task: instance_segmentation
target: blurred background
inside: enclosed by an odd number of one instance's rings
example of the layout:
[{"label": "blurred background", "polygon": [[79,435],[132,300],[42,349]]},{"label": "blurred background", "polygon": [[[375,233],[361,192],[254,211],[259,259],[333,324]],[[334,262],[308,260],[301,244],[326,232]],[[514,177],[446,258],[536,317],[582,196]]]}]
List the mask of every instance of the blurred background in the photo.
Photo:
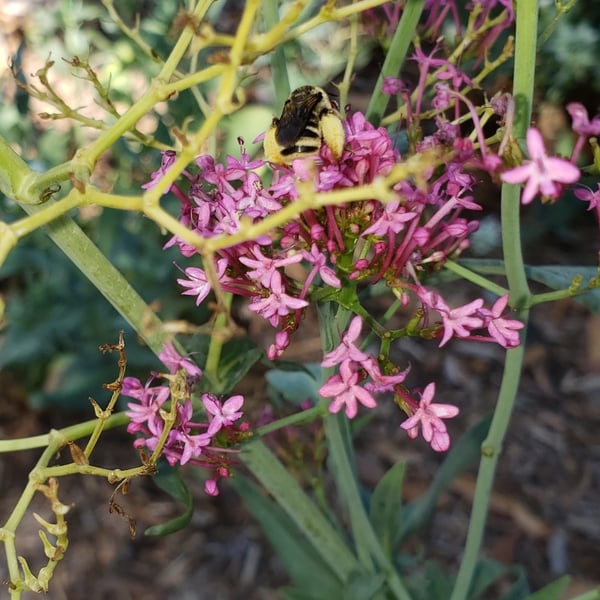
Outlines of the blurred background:
[{"label": "blurred background", "polygon": [[[574,575],[573,591],[599,583],[597,565],[600,560],[600,447],[596,438],[600,419],[600,320],[575,300],[533,310],[521,397],[502,460],[489,520],[486,553],[505,563],[523,565],[534,589],[567,572]],[[239,598],[269,600],[286,581],[285,573],[238,497],[226,486],[218,499],[204,496],[202,474],[187,471],[196,509],[190,527],[163,539],[143,537],[144,528],[176,516],[180,508],[148,479],[136,481],[121,503],[137,522],[137,537],[130,539],[127,522],[107,510],[113,487],[92,477],[62,478],[60,496],[73,505],[69,518],[71,544],[46,597],[56,600]],[[130,374],[143,378],[159,364],[117,313],[41,230],[23,240],[0,268],[0,294],[7,305],[0,333],[0,438],[32,436],[93,417],[88,399],[108,400],[101,384],[116,378],[115,356],[99,354],[98,345],[116,342],[119,329],[125,329]],[[109,94],[114,111],[122,112],[144,90],[159,67],[145,50],[124,35],[101,2],[0,0],[0,134],[36,169],[43,170],[67,160],[115,118],[73,58],[87,62]],[[567,155],[573,142],[564,106],[571,101],[583,102],[592,117],[600,111],[600,5],[583,8],[583,2],[556,24],[551,40],[540,47],[535,120],[551,149]],[[209,314],[179,293],[176,265],[187,265],[175,250],[162,250],[168,237],[142,215],[87,207],[71,215],[165,321],[205,322]],[[449,350],[431,352],[431,347],[414,341],[402,350],[417,377],[436,379],[447,401],[461,406],[465,428],[493,409],[503,352],[486,346],[475,355],[469,345],[453,344]],[[525,217],[526,259],[532,264],[596,265],[599,228],[579,201],[569,198],[554,206],[532,205]],[[373,484],[397,459],[409,462],[406,501],[422,494],[441,460],[424,447],[410,443],[384,409],[359,435],[360,467],[365,484]],[[434,520],[411,549],[453,571],[461,551],[469,515],[475,475],[475,470],[456,481],[445,495]],[[326,24],[286,48],[292,86],[308,83],[330,87],[344,72],[348,24]],[[244,84],[247,106],[224,121],[209,152],[219,157],[240,154],[237,139],[241,135],[250,154],[259,152],[260,144],[251,143],[281,108],[274,105],[267,56],[256,63],[253,78]],[[103,190],[135,195],[160,163],[160,151],[133,140],[121,140],[103,157],[94,174],[94,183]],[[124,23],[133,28],[139,14],[141,38],[161,57],[165,58],[186,21],[178,3],[124,0],[115,7]],[[160,144],[174,145],[173,129],[198,128],[204,101],[210,98],[210,84],[159,106],[138,124],[140,135],[152,135]],[[377,36],[363,36],[350,102],[355,110],[365,107],[386,48],[383,28]],[[8,518],[39,452],[0,455],[0,521]],[[490,185],[483,202],[487,211],[470,256],[499,256],[498,191]],[[108,466],[138,463],[130,438],[123,430],[105,433],[97,450],[96,462]],[[218,1],[212,7],[208,17],[217,31],[234,33],[243,3]],[[19,550],[34,567],[41,550],[35,520],[27,518],[19,531]],[[259,367],[241,388],[259,415],[266,403],[264,374]],[[291,346],[288,360],[319,361],[317,329]],[[57,117],[59,110],[44,100],[44,68],[52,88],[80,116],[70,119]],[[25,214],[12,201],[0,197],[2,220],[10,222]],[[240,319],[260,347],[263,334],[240,311]],[[553,2],[543,3],[542,23],[553,28]],[[489,86],[510,85],[510,63]],[[471,289],[451,288],[456,302],[467,302]],[[306,462],[321,460],[316,447],[305,456]],[[212,57],[200,53],[196,67],[204,67]],[[275,448],[299,441],[270,440]],[[0,561],[0,580],[6,577],[5,561]],[[42,501],[31,507],[46,515]]]}]

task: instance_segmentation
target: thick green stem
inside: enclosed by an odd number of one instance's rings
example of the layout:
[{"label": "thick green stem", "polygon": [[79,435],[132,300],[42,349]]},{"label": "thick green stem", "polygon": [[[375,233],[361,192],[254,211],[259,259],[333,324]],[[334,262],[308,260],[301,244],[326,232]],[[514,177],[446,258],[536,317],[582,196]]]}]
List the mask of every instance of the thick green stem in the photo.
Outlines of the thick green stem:
[{"label": "thick green stem", "polygon": [[[358,558],[363,569],[368,572],[385,574],[387,585],[393,597],[399,600],[410,600],[410,596],[394,567],[388,559],[375,533],[362,500],[357,479],[353,449],[345,417],[329,414],[324,421],[332,468],[339,495],[344,499],[348,510],[352,535]],[[331,303],[319,308],[320,328],[324,352],[330,351],[339,344],[341,332],[345,329],[353,313],[340,305],[335,312]],[[327,377],[331,370],[325,370],[323,377]]]},{"label": "thick green stem", "polygon": [[[507,351],[506,359],[498,401],[488,435],[482,446],[482,453],[465,550],[452,595],[450,600],[462,600],[467,597],[472,580],[483,538],[487,514],[496,467],[515,403],[521,371],[524,352],[525,334],[524,329],[520,347]],[[514,130],[517,137],[524,138],[531,115],[535,66],[538,7],[538,0],[522,0],[517,3],[516,42],[514,82],[514,92],[517,108]],[[519,309],[519,317],[527,325],[528,305],[531,295],[525,273],[520,236],[520,190],[517,186],[504,184],[501,193],[503,246],[511,305]]]},{"label": "thick green stem", "polygon": [[[48,235],[114,307],[131,325],[145,341],[152,351],[157,354],[162,351],[164,343],[167,339],[162,322],[123,276],[91,241],[76,223],[68,217],[62,216],[47,225]],[[24,208],[30,215],[42,209],[27,204]]]},{"label": "thick green stem", "polygon": [[[271,66],[277,106],[281,108],[291,92],[286,59],[284,45],[278,45],[273,52],[271,60]],[[264,19],[267,30],[274,28],[280,20],[279,7],[277,0],[267,0],[262,4],[263,9]]]},{"label": "thick green stem", "polygon": [[361,496],[355,471],[353,467],[353,457],[346,442],[342,425],[344,417],[330,414],[325,418],[325,427],[333,470],[340,496],[343,497],[348,508],[355,546],[361,566],[368,572],[384,574],[392,597],[398,600],[410,600],[411,596],[398,575],[394,567],[387,557],[369,519],[364,505]]},{"label": "thick green stem", "polygon": [[39,175],[32,171],[29,167],[4,139],[1,135],[0,138],[0,192],[9,198],[23,204],[39,204],[45,200],[43,193],[31,192],[30,187]]},{"label": "thick green stem", "polygon": [[400,21],[392,40],[383,65],[373,91],[365,117],[376,126],[380,123],[389,101],[389,95],[383,93],[382,88],[385,77],[399,77],[400,69],[404,62],[406,54],[424,6],[424,0],[408,0],[405,7]]}]

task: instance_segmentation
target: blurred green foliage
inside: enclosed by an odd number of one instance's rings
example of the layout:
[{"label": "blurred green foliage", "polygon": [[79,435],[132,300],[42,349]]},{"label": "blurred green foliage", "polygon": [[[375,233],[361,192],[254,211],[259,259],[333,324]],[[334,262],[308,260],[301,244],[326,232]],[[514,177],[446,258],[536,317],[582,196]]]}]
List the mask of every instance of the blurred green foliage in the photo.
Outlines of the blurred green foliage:
[{"label": "blurred green foliage", "polygon": [[[27,392],[32,406],[59,405],[64,408],[88,410],[88,396],[104,398],[101,383],[112,381],[116,375],[115,357],[98,353],[98,345],[116,342],[119,329],[125,329],[130,374],[145,377],[149,369],[161,366],[154,356],[137,342],[136,336],[118,314],[48,238],[40,231],[26,238],[13,250],[0,270],[0,291],[6,299],[5,325],[0,334],[0,369],[9,369]],[[49,76],[52,82],[66,80],[87,91],[82,99],[64,98],[68,103],[86,113],[86,104],[95,102],[92,85],[73,78],[73,69],[62,59],[71,60],[73,56],[88,57],[103,84],[110,82],[110,97],[113,102],[127,105],[136,93],[128,69],[134,69],[140,86],[158,69],[157,65],[117,29],[100,3],[61,1],[56,10],[32,12],[25,29],[20,48],[13,58],[15,71],[39,87],[31,73],[23,69],[22,56],[34,53],[42,63],[50,55],[55,62]],[[162,319],[186,318],[197,323],[208,317],[206,311],[199,311],[185,298],[181,297],[175,280],[179,273],[172,261],[183,261],[176,249],[161,250],[167,239],[153,223],[138,214],[106,210],[97,216],[72,214],[91,238],[148,302],[157,302]],[[11,143],[18,144],[22,156],[29,157],[32,165],[44,169],[70,159],[74,150],[98,133],[78,125],[65,127],[64,121],[56,121],[56,127],[41,127],[31,114],[31,101],[22,89],[11,99],[6,96],[9,86],[1,86],[4,95],[0,110],[0,133]],[[102,174],[106,176],[106,184],[122,194],[139,193],[139,187],[160,162],[159,152],[122,140],[113,147]],[[133,24],[137,13],[141,12],[143,37],[159,55],[165,56],[171,45],[168,29],[178,9],[177,3],[128,2],[119,2],[119,13],[127,23]],[[164,121],[181,122],[192,112],[190,94],[184,94],[169,105],[169,119],[158,121],[157,138],[169,143],[170,134]],[[11,222],[25,214],[12,201],[2,198],[0,204],[2,219]]]}]

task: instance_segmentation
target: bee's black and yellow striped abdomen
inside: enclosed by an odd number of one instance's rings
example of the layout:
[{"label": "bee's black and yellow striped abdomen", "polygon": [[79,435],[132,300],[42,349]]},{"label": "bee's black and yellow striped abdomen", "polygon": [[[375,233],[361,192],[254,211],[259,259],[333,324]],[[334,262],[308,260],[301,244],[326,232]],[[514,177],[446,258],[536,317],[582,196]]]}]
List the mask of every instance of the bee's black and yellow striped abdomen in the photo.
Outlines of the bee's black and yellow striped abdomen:
[{"label": "bee's black and yellow striped abdomen", "polygon": [[340,115],[332,106],[328,96],[322,89],[314,86],[304,86],[294,90],[286,102],[280,118],[274,118],[264,140],[264,149],[267,160],[277,164],[291,164],[293,160],[317,154],[324,142],[331,150],[336,159],[340,158],[343,151],[345,135]]}]

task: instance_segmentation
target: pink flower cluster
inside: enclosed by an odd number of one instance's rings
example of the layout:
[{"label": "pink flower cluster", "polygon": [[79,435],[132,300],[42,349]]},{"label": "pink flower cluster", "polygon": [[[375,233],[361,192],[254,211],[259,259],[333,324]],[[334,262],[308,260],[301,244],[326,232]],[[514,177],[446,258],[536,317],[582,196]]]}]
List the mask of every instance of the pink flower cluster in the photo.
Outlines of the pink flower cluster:
[{"label": "pink flower cluster", "polygon": [[[424,307],[439,312],[443,323],[434,336],[442,338],[438,347],[444,346],[452,337],[489,342],[495,342],[507,349],[516,347],[520,344],[519,331],[525,326],[520,321],[506,318],[505,314],[508,301],[508,295],[504,295],[497,300],[491,309],[484,308],[483,299],[479,298],[461,307],[451,309],[441,297],[440,295],[419,285],[416,292]],[[488,335],[474,334],[473,332],[487,328]]]},{"label": "pink flower cluster", "polygon": [[[419,184],[407,178],[393,185],[394,198],[384,203],[375,198],[304,210],[299,217],[250,241],[236,244],[217,252],[214,265],[221,290],[246,298],[248,308],[267,321],[276,331],[266,354],[271,360],[279,358],[290,343],[290,337],[300,326],[309,303],[322,299],[333,300],[346,289],[384,281],[408,303],[410,294],[419,301],[422,314],[418,326],[443,346],[455,338],[492,342],[508,349],[519,345],[521,322],[510,318],[507,296],[502,296],[488,309],[481,298],[452,309],[440,295],[421,284],[424,275],[436,271],[450,257],[455,258],[469,245],[469,236],[479,227],[471,215],[482,208],[473,196],[474,169],[482,169],[510,184],[525,183],[522,204],[530,203],[537,194],[556,199],[567,185],[579,179],[579,170],[572,161],[547,155],[540,133],[532,127],[527,134],[528,159],[521,165],[501,172],[503,144],[497,154],[488,149],[476,109],[460,89],[473,85],[472,80],[445,59],[435,57],[436,47],[427,55],[419,49],[414,54],[420,73],[418,88],[411,96],[404,82],[388,77],[383,84],[385,93],[401,94],[408,107],[407,130],[419,130],[419,113],[432,107],[438,111],[432,134],[413,144],[417,152],[436,149],[447,158],[442,170],[426,166]],[[184,171],[185,180],[172,185],[170,190],[181,202],[181,222],[204,238],[233,235],[298,201],[302,189],[312,188],[316,192],[354,188],[388,175],[402,159],[386,129],[372,126],[361,112],[353,112],[344,122],[346,141],[342,157],[337,161],[324,143],[318,156],[294,161],[290,167],[271,166],[273,178],[267,185],[260,176],[267,163],[251,159],[242,146],[240,159],[228,156],[224,165],[205,155],[197,157],[195,171]],[[320,390],[321,396],[332,399],[329,410],[355,417],[359,406],[374,408],[377,393],[394,392],[398,404],[410,415],[405,427],[412,438],[420,421],[425,439],[437,450],[446,449],[450,441],[441,419],[453,416],[457,410],[431,403],[436,386],[428,385],[417,403],[402,385],[408,372],[363,353],[355,344],[364,321],[356,317],[342,337],[341,345],[323,359],[322,368],[337,368]],[[185,295],[193,296],[197,305],[205,300],[212,289],[204,268],[198,264],[186,267],[178,281]],[[479,145],[477,153],[470,138],[461,136],[459,127],[446,118],[447,111],[454,106],[456,117],[461,102],[469,113]],[[598,129],[597,119],[589,120],[583,106],[569,106],[579,144]],[[491,105],[509,129],[515,105],[508,94],[493,99]],[[504,15],[486,43],[491,43],[503,26],[514,18],[511,2],[499,1],[494,6]],[[170,167],[175,155],[165,152],[162,163],[146,187],[152,187]],[[432,72],[438,80],[436,92],[427,108],[423,85]],[[186,460],[206,441],[202,434],[186,444],[180,439]],[[175,236],[165,246],[177,245],[185,258],[196,256],[196,249]],[[576,194],[595,208],[598,203],[595,192],[582,188]],[[493,3],[486,3],[484,14],[489,16]]]},{"label": "pink flower cluster", "polygon": [[[455,417],[460,411],[454,405],[432,403],[435,392],[435,383],[430,383],[424,390],[419,401],[414,400],[403,385],[409,370],[387,374],[382,374],[377,359],[360,350],[357,344],[363,325],[361,317],[355,316],[342,337],[340,345],[325,356],[321,364],[324,369],[339,365],[339,372],[332,375],[319,390],[321,396],[332,399],[329,409],[331,413],[337,413],[344,407],[347,418],[356,416],[359,403],[368,409],[376,406],[375,393],[394,392],[397,402],[409,417],[401,426],[412,439],[416,438],[421,425],[423,437],[435,451],[446,451],[450,445],[450,438],[442,419]],[[417,291],[424,305],[439,312],[443,320],[443,337],[440,346],[454,336],[482,341],[495,341],[506,347],[516,346],[519,342],[518,331],[524,326],[520,321],[506,319],[501,316],[507,304],[507,296],[500,297],[491,310],[483,308],[483,300],[479,299],[459,309],[450,309],[440,296],[421,287]],[[488,327],[489,337],[473,336],[471,331]]]},{"label": "pink flower cluster", "polygon": [[[300,217],[255,240],[232,246],[218,252],[215,265],[219,283],[223,290],[248,299],[248,308],[261,316],[277,330],[266,355],[271,359],[278,358],[289,344],[291,336],[300,325],[307,306],[322,287],[334,290],[381,280],[417,297],[425,308],[438,312],[443,322],[433,330],[443,345],[454,337],[493,341],[509,348],[518,344],[520,323],[503,317],[508,299],[502,297],[490,311],[483,307],[483,299],[451,310],[439,295],[419,284],[419,275],[438,269],[448,256],[457,256],[468,244],[468,237],[479,225],[463,213],[481,210],[471,193],[475,178],[468,170],[470,164],[477,164],[471,141],[459,137],[457,128],[440,128],[440,133],[423,141],[422,148],[439,147],[454,150],[443,171],[427,170],[427,188],[405,179],[394,186],[396,198],[384,204],[375,198],[358,202],[305,210]],[[266,188],[257,173],[265,163],[251,160],[242,148],[240,160],[228,156],[225,166],[217,163],[209,155],[197,158],[198,174],[185,173],[189,183],[185,191],[178,183],[170,189],[182,202],[181,221],[198,234],[208,237],[238,233],[244,223],[257,222],[299,199],[299,182],[311,182],[316,192],[360,186],[388,174],[401,159],[385,129],[373,127],[358,111],[345,120],[346,146],[340,161],[333,158],[327,145],[323,145],[318,159],[295,160],[291,167],[274,168],[274,180]],[[320,390],[322,397],[331,398],[330,412],[344,410],[349,419],[355,417],[359,404],[369,408],[376,406],[375,394],[398,391],[408,372],[388,365],[384,374],[378,361],[360,351],[355,343],[363,323],[358,317],[353,320],[338,349],[325,357],[321,366],[338,368]],[[185,295],[194,296],[198,305],[209,295],[211,285],[202,266],[188,266],[179,281]],[[195,249],[175,237],[166,246],[177,245],[184,256],[193,257]],[[153,185],[169,167],[173,157],[167,153],[149,185]],[[442,427],[436,427],[439,434],[426,438],[436,449],[447,448],[442,439]],[[401,406],[412,416],[420,414],[405,392]],[[292,275],[291,265],[304,266],[304,277]],[[205,441],[202,437],[189,441],[195,451]],[[488,329],[488,336],[477,335],[476,330]]]},{"label": "pink flower cluster", "polygon": [[[326,398],[333,398],[329,408],[330,412],[337,413],[345,406],[345,414],[350,419],[356,416],[359,403],[368,408],[373,408],[377,404],[372,394],[394,390],[395,386],[401,384],[408,374],[408,369],[402,372],[386,375],[382,374],[378,362],[372,357],[361,351],[356,344],[362,328],[362,319],[357,315],[352,320],[338,347],[324,356],[321,366],[327,368],[339,365],[339,373],[331,376],[325,384],[320,388],[319,393]],[[368,376],[370,381],[362,385]]]},{"label": "pink flower cluster", "polygon": [[205,492],[210,495],[218,495],[218,480],[229,476],[235,450],[230,449],[247,437],[248,424],[235,425],[243,414],[241,410],[244,400],[243,396],[235,395],[223,402],[210,392],[202,394],[201,399],[207,421],[193,421],[194,409],[189,391],[202,375],[201,369],[189,359],[181,357],[171,344],[167,344],[159,357],[173,375],[181,371],[186,375],[188,390],[184,399],[173,400],[169,384],[154,384],[161,377],[167,381],[173,377],[153,373],[144,385],[135,377],[126,377],[123,382],[121,394],[134,400],[129,403],[126,413],[130,419],[127,430],[130,434],[138,435],[133,447],[147,449],[152,452],[156,449],[164,433],[168,402],[177,402],[175,423],[168,433],[162,452],[170,465],[190,463],[210,469],[213,475],[205,482]]},{"label": "pink flower cluster", "polygon": [[[278,331],[268,353],[270,359],[278,358],[289,343],[290,335],[297,329],[314,290],[320,285],[338,289],[346,282],[374,282],[383,279],[391,285],[413,278],[415,273],[433,270],[449,255],[456,255],[468,245],[467,237],[479,224],[461,215],[466,210],[480,210],[469,192],[475,178],[464,169],[469,157],[473,156],[472,148],[461,147],[460,161],[449,161],[445,170],[431,175],[429,190],[423,190],[410,181],[403,181],[394,187],[398,197],[385,205],[376,199],[304,211],[300,217],[266,236],[219,251],[215,265],[220,285],[223,290],[249,299],[249,309],[260,315]],[[201,156],[196,160],[199,171],[196,175],[186,174],[189,180],[187,191],[175,184],[171,190],[182,202],[181,222],[204,237],[239,233],[243,222],[258,222],[298,199],[298,181],[312,181],[316,192],[354,187],[372,182],[376,177],[388,175],[400,157],[385,129],[375,128],[357,111],[346,122],[346,147],[340,161],[334,160],[327,146],[322,146],[317,170],[312,159],[294,161],[290,168],[277,168],[271,186],[265,187],[258,175],[263,161],[251,161],[242,148],[241,161],[229,156],[225,165],[215,163],[211,157]],[[211,287],[203,267],[189,266],[178,280],[186,295],[194,296],[198,305],[209,295]],[[174,237],[166,246],[177,244],[185,257],[193,256],[196,250]],[[305,275],[301,278],[292,276],[290,266],[297,263],[304,265]],[[166,154],[162,168],[154,174],[152,183],[160,178],[172,159]]]},{"label": "pink flower cluster", "polygon": [[[540,131],[530,127],[526,137],[526,159],[508,169],[503,164],[508,156],[519,155],[512,133],[515,104],[509,94],[497,95],[488,102],[501,123],[504,139],[496,151],[488,145],[478,110],[468,95],[478,80],[447,58],[441,47],[442,26],[453,19],[457,32],[465,34],[460,12],[465,8],[455,1],[441,2],[427,0],[420,34],[436,42],[417,47],[412,58],[419,70],[414,88],[391,76],[383,81],[382,93],[400,96],[399,105],[404,106],[406,123],[402,124],[412,155],[432,151],[432,155],[446,157],[441,168],[424,161],[419,178],[401,180],[391,186],[393,197],[383,202],[377,197],[297,211],[302,214],[261,236],[217,251],[214,268],[221,290],[246,299],[248,309],[263,318],[276,331],[266,354],[272,361],[282,355],[312,302],[347,300],[349,290],[357,304],[359,289],[384,281],[408,305],[411,296],[419,305],[410,325],[412,334],[438,340],[440,348],[454,339],[496,343],[507,349],[519,346],[522,323],[511,318],[506,294],[487,309],[481,297],[456,308],[423,284],[425,276],[440,269],[447,259],[458,257],[479,225],[473,214],[482,209],[473,193],[476,170],[486,171],[493,179],[524,186],[521,202],[526,205],[538,197],[554,200],[581,176],[576,163],[589,137],[600,135],[600,116],[590,119],[584,107],[576,103],[567,106],[577,138],[570,160],[548,155]],[[368,122],[362,113],[347,111],[344,152],[338,160],[324,143],[318,156],[296,161],[286,168],[251,159],[240,142],[240,159],[228,156],[223,165],[207,155],[198,156],[195,163],[169,191],[181,201],[181,223],[203,238],[228,238],[296,203],[309,188],[317,193],[355,188],[388,176],[403,159],[387,131]],[[401,425],[412,439],[420,432],[436,451],[446,450],[451,442],[443,420],[457,415],[458,407],[433,403],[435,383],[410,393],[404,384],[409,371],[391,364],[387,355],[372,356],[359,347],[360,330],[371,321],[356,315],[342,334],[339,346],[322,358],[322,368],[334,370],[319,390],[322,397],[331,399],[329,410],[354,419],[360,406],[374,408],[378,394],[390,393],[409,418]],[[225,431],[233,439],[243,431],[235,425],[243,399],[239,395],[222,402],[208,393],[201,397],[209,421],[205,423],[193,422],[191,399],[177,405],[177,423],[170,432],[164,451],[170,463],[209,462]],[[144,387],[136,380],[126,379],[123,392],[138,401],[130,404],[130,431],[144,435],[135,443],[153,450],[164,430],[163,407],[170,397],[169,387],[154,384],[155,376]],[[472,14],[468,27],[479,33],[469,51],[485,55],[496,52],[502,32],[515,23],[513,0],[471,0],[468,7]],[[213,289],[196,249],[175,236],[165,246],[177,246],[184,257],[200,259],[184,269],[177,283],[200,305]],[[401,12],[400,4],[388,3],[366,14],[375,33],[395,28]],[[172,372],[183,368],[192,379],[200,376],[193,364],[182,360],[171,348],[162,357]],[[574,192],[600,218],[600,192],[581,187]],[[165,151],[161,165],[145,188],[153,187],[171,167],[176,155]],[[471,136],[460,133],[469,119],[472,129]],[[362,307],[355,306],[355,312],[364,315]],[[265,170],[273,176],[263,179]]]}]

